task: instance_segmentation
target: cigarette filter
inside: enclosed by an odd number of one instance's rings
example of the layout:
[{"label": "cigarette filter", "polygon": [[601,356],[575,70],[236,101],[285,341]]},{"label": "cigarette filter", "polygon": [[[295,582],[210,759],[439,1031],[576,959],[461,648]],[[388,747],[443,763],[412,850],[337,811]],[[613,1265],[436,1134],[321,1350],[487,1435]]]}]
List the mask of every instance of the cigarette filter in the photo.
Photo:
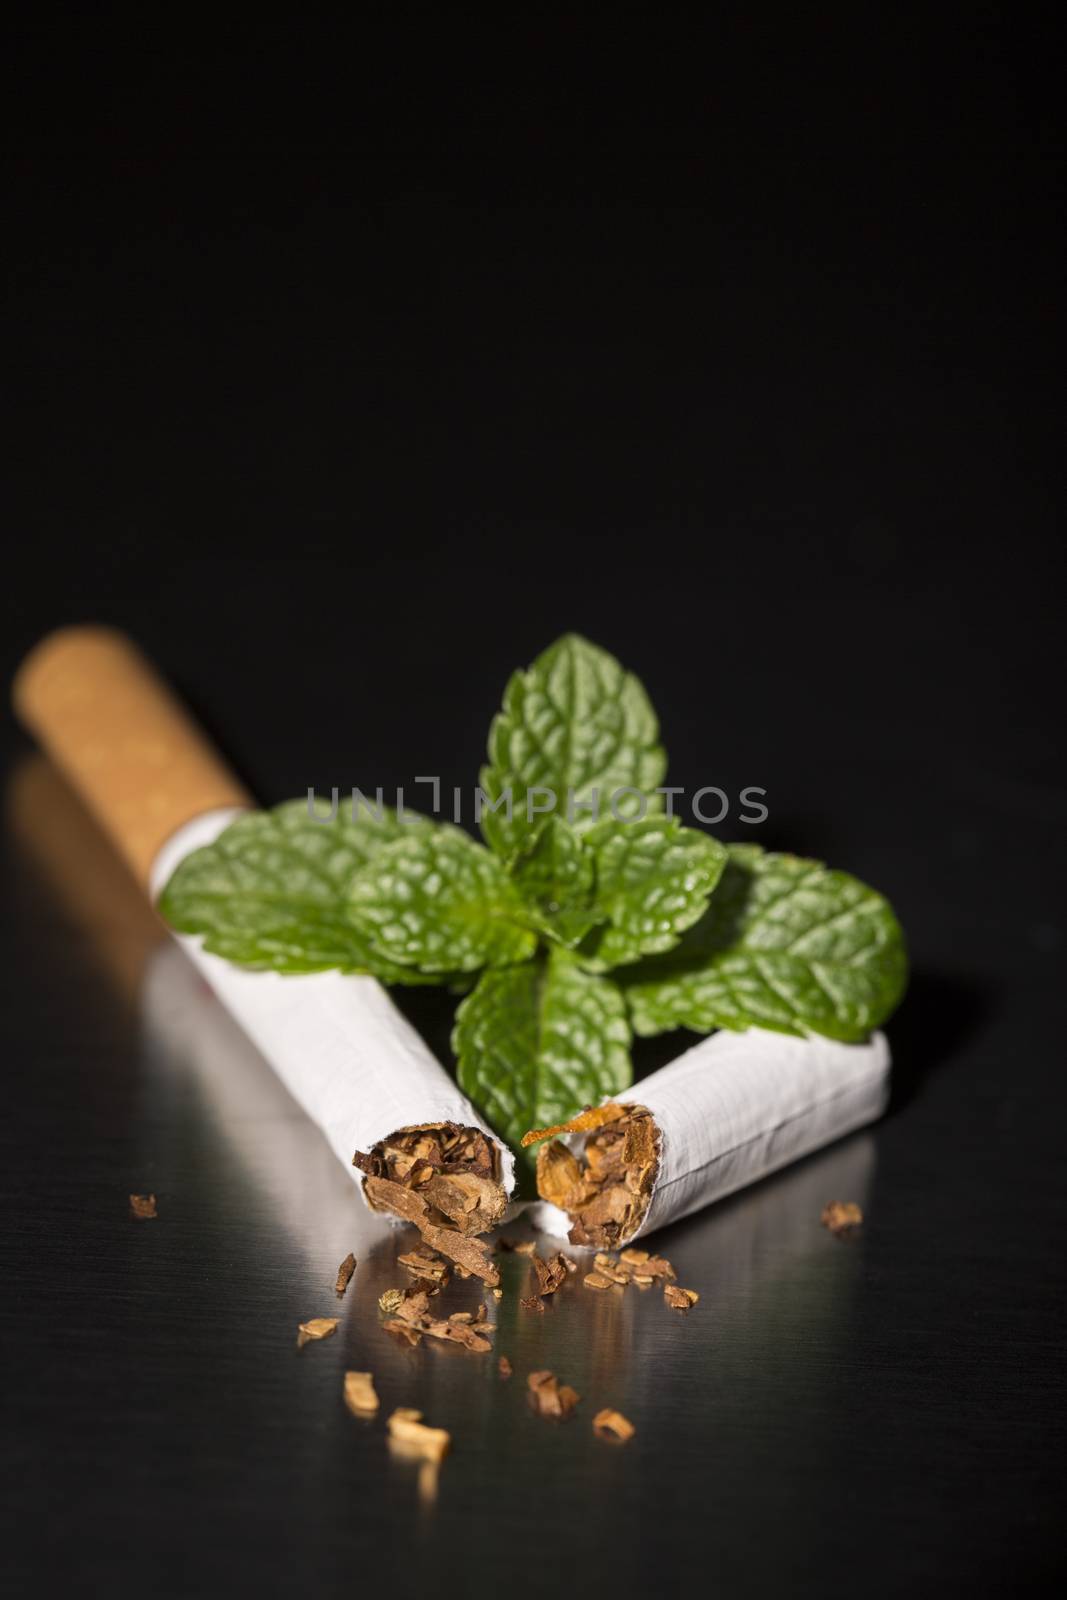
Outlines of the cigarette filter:
[{"label": "cigarette filter", "polygon": [[[374,978],[329,972],[293,976],[245,970],[202,950],[199,938],[180,935],[180,944],[350,1171],[371,1207],[416,1223],[434,1245],[482,1276],[490,1269],[473,1237],[500,1221],[514,1182],[514,1161]],[[99,627],[64,629],[44,640],[22,665],[14,690],[16,708],[96,817],[153,901],[180,861],[193,850],[209,843],[253,802],[142,654],[123,635]]]}]

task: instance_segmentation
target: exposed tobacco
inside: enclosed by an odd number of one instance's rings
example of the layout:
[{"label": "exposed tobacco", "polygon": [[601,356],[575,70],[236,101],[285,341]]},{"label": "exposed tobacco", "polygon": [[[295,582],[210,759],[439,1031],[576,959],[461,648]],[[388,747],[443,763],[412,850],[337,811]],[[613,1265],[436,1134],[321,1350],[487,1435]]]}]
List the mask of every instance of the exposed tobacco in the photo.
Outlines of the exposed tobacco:
[{"label": "exposed tobacco", "polygon": [[505,1355],[501,1355],[498,1360],[498,1372],[501,1379],[510,1379],[513,1373],[513,1368],[509,1358]]},{"label": "exposed tobacco", "polygon": [[594,1111],[585,1112],[557,1130],[542,1130],[526,1137],[530,1143],[549,1132],[588,1133],[580,1157],[556,1139],[542,1147],[537,1160],[537,1189],[542,1198],[564,1210],[571,1217],[570,1241],[575,1244],[610,1249],[634,1235],[645,1218],[659,1165],[659,1134],[650,1112],[642,1106],[610,1102]]},{"label": "exposed tobacco", "polygon": [[129,1205],[132,1216],[138,1220],[149,1220],[157,1217],[157,1200],[154,1194],[139,1195],[135,1194],[129,1194]]},{"label": "exposed tobacco", "polygon": [[683,1288],[671,1283],[664,1283],[664,1300],[672,1308],[686,1312],[700,1299],[699,1292]]}]

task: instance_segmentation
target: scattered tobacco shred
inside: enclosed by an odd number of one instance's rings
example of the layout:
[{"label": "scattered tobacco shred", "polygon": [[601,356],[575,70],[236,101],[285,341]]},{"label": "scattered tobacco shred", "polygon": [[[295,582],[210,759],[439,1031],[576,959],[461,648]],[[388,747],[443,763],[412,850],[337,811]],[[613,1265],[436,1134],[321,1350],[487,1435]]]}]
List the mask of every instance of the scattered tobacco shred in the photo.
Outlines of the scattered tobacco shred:
[{"label": "scattered tobacco shred", "polygon": [[633,1437],[636,1430],[631,1422],[619,1411],[609,1408],[603,1408],[593,1419],[593,1429],[599,1435],[624,1443]]},{"label": "scattered tobacco shred", "polygon": [[398,1318],[392,1318],[382,1324],[383,1330],[399,1340],[411,1346],[417,1346],[421,1341],[421,1332],[411,1324]]},{"label": "scattered tobacco shred", "polygon": [[328,1338],[334,1334],[339,1324],[339,1318],[331,1318],[319,1317],[300,1324],[298,1330],[298,1347],[302,1348],[307,1342]]},{"label": "scattered tobacco shred", "polygon": [[683,1288],[671,1283],[664,1283],[664,1298],[667,1304],[675,1309],[687,1312],[700,1298],[699,1293],[693,1290]]},{"label": "scattered tobacco shred", "polygon": [[403,1299],[403,1292],[396,1288],[389,1288],[381,1294],[378,1301],[379,1309],[388,1316],[394,1316]]},{"label": "scattered tobacco shred", "polygon": [[499,1283],[499,1272],[492,1260],[488,1244],[482,1239],[469,1236],[455,1229],[417,1190],[385,1178],[367,1176],[364,1180],[365,1193],[373,1209],[388,1211],[415,1225],[432,1250],[449,1258],[455,1265],[459,1273],[478,1276],[491,1286]]},{"label": "scattered tobacco shred", "polygon": [[[389,1303],[381,1308],[393,1314],[382,1326],[387,1332],[416,1346],[424,1336],[460,1344],[477,1353],[488,1353],[491,1349],[490,1337],[494,1326],[489,1323],[487,1306],[483,1303],[473,1312],[456,1312],[445,1318],[433,1315],[430,1309],[430,1299],[438,1294],[438,1285],[422,1279],[403,1291],[387,1291]],[[378,1304],[386,1300],[384,1294]]]},{"label": "scattered tobacco shred", "polygon": [[[648,1210],[659,1162],[659,1134],[652,1115],[644,1106],[612,1102],[563,1125],[562,1132],[588,1132],[580,1158],[556,1139],[544,1146],[537,1156],[537,1185],[540,1196],[569,1214],[572,1224],[569,1236],[573,1244],[610,1250],[636,1233]],[[535,1136],[527,1135],[524,1144],[558,1130],[540,1130]]]},{"label": "scattered tobacco shred", "polygon": [[594,1290],[606,1290],[612,1287],[612,1280],[604,1276],[597,1271],[593,1271],[586,1275],[583,1280],[584,1286]]},{"label": "scattered tobacco shred", "polygon": [[357,1264],[355,1255],[350,1252],[339,1266],[336,1279],[336,1292],[339,1296],[344,1294],[355,1272]]},{"label": "scattered tobacco shred", "polygon": [[544,1313],[545,1309],[545,1304],[543,1299],[538,1294],[526,1297],[520,1298],[519,1303],[521,1309],[528,1312]]},{"label": "scattered tobacco shred", "polygon": [[427,1244],[470,1273],[497,1282],[496,1269],[488,1263],[488,1248],[475,1239],[499,1224],[507,1204],[495,1145],[480,1129],[440,1123],[401,1129],[367,1153],[356,1152],[352,1163],[364,1172],[364,1191],[373,1209],[389,1212],[417,1226]]},{"label": "scattered tobacco shred", "polygon": [[497,1248],[501,1251],[507,1253],[514,1253],[531,1256],[536,1252],[536,1241],[531,1239],[516,1239],[509,1237],[500,1237]]},{"label": "scattered tobacco shred", "polygon": [[387,1425],[391,1443],[399,1453],[411,1457],[439,1463],[450,1450],[451,1438],[446,1430],[431,1427],[423,1424],[421,1411],[410,1408],[396,1408],[389,1418]]},{"label": "scattered tobacco shred", "polygon": [[495,1287],[490,1291],[496,1301],[501,1301],[504,1292],[499,1287]]},{"label": "scattered tobacco shred", "polygon": [[527,1380],[530,1404],[538,1415],[563,1421],[571,1415],[581,1398],[573,1388],[565,1385],[561,1386],[553,1373],[547,1370],[539,1370],[529,1374]]},{"label": "scattered tobacco shred", "polygon": [[374,1387],[373,1376],[370,1372],[347,1371],[344,1376],[343,1394],[345,1402],[351,1411],[360,1415],[374,1414],[379,1408],[380,1402]]},{"label": "scattered tobacco shred", "polygon": [[397,1256],[398,1264],[419,1277],[436,1281],[442,1287],[448,1282],[450,1275],[449,1264],[443,1257],[424,1243],[421,1243],[411,1251]]},{"label": "scattered tobacco shred", "polygon": [[648,1251],[628,1249],[616,1257],[606,1252],[596,1252],[595,1266],[583,1279],[584,1286],[602,1292],[614,1286],[625,1287],[631,1283],[646,1289],[656,1280],[673,1281],[676,1275],[672,1266],[666,1258],[651,1255]]},{"label": "scattered tobacco shred", "polygon": [[863,1218],[862,1208],[854,1202],[845,1202],[835,1201],[826,1205],[821,1214],[821,1222],[834,1236],[841,1237],[862,1224]]},{"label": "scattered tobacco shred", "polygon": [[509,1358],[505,1355],[501,1355],[498,1360],[498,1370],[499,1376],[503,1379],[509,1379],[513,1374],[513,1368]]},{"label": "scattered tobacco shred", "polygon": [[135,1194],[129,1194],[129,1205],[132,1216],[136,1219],[141,1220],[155,1219],[157,1215],[157,1200],[154,1194],[139,1195]]},{"label": "scattered tobacco shred", "polygon": [[554,1294],[567,1277],[567,1268],[562,1253],[557,1253],[546,1262],[534,1251],[529,1257],[537,1280],[539,1295],[544,1296]]}]

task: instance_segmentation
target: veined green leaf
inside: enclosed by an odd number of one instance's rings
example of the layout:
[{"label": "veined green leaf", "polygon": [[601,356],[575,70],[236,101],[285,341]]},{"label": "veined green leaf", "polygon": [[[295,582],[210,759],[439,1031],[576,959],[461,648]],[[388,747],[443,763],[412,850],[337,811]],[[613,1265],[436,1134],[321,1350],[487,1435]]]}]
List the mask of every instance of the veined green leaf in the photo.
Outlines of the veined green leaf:
[{"label": "veined green leaf", "polygon": [[431,821],[408,812],[402,824],[394,811],[382,806],[381,815],[361,809],[354,820],[340,810],[332,821],[313,820],[305,800],[296,800],[237,818],[214,842],[193,852],[178,865],[159,899],[159,910],[172,927],[183,933],[202,935],[205,949],[246,967],[296,974],[333,969],[349,972],[369,972],[391,983],[428,982],[408,969],[374,954],[366,934],[350,919],[346,896],[354,876],[388,844],[406,836],[424,836],[434,830]]},{"label": "veined green leaf", "polygon": [[740,1030],[754,1025],[796,1034],[819,1034],[845,1041],[860,1041],[889,1017],[906,988],[907,962],[902,932],[888,901],[852,876],[791,855],[762,852],[757,846],[733,846],[726,870],[703,918],[671,953],[627,971],[623,986],[635,1031],[646,1036],[683,1026],[703,1033],[719,1027]]},{"label": "veined green leaf", "polygon": [[460,1084],[500,1135],[517,1149],[525,1131],[567,1119],[577,1109],[625,1089],[631,1083],[630,1032],[621,993],[612,981],[583,971],[559,948],[546,958],[484,973],[473,991],[459,1006],[453,1038]]},{"label": "veined green leaf", "polygon": [[376,956],[425,973],[455,974],[520,961],[534,954],[537,936],[524,925],[524,906],[518,891],[499,860],[460,829],[445,824],[432,831],[399,840],[385,847],[351,882],[348,900],[351,917],[369,939]]},{"label": "veined green leaf", "polygon": [[511,865],[512,877],[538,929],[548,938],[568,946],[576,944],[599,919],[592,905],[595,876],[593,853],[585,848],[579,835],[561,819],[549,816],[523,847]]},{"label": "veined green leaf", "polygon": [[656,817],[630,823],[604,823],[585,834],[585,846],[596,862],[595,908],[605,921],[584,938],[578,953],[584,965],[598,971],[637,961],[640,957],[669,950],[676,945],[682,933],[701,918],[727,860],[727,848],[707,834],[683,827],[678,818]]},{"label": "veined green leaf", "polygon": [[[527,670],[514,673],[506,688],[502,708],[491,726],[488,747],[489,762],[481,774],[482,787],[494,804],[510,791],[512,810],[510,822],[504,809],[484,812],[481,826],[488,844],[507,859],[540,824],[541,817],[529,814],[529,807],[553,810],[546,796],[529,793],[537,788],[553,796],[555,814],[566,817],[570,794],[574,826],[580,832],[594,824],[589,808],[596,790],[602,818],[607,816],[613,795],[626,787],[640,791],[650,812],[661,810],[661,797],[653,793],[665,774],[666,756],[658,740],[658,723],[642,684],[610,655],[579,636],[569,633],[547,649]],[[620,815],[638,803],[631,795],[617,802]]]}]

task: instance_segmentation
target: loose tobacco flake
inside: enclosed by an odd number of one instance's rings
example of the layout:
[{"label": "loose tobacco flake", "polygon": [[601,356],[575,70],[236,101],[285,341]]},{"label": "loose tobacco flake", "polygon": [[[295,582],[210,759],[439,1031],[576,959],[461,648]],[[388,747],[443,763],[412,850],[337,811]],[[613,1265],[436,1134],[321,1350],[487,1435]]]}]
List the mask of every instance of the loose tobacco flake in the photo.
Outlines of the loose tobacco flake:
[{"label": "loose tobacco flake", "polygon": [[567,1277],[567,1269],[564,1258],[561,1253],[557,1253],[546,1262],[534,1251],[529,1257],[537,1280],[539,1296],[547,1296],[555,1293]]},{"label": "loose tobacco flake", "polygon": [[863,1223],[863,1212],[859,1205],[854,1202],[845,1202],[835,1201],[826,1205],[821,1214],[820,1221],[836,1237],[842,1237]]},{"label": "loose tobacco flake", "polygon": [[154,1219],[158,1216],[156,1195],[152,1194],[139,1195],[135,1194],[129,1194],[129,1205],[132,1216],[138,1220],[145,1220]]},{"label": "loose tobacco flake", "polygon": [[357,1262],[354,1254],[350,1251],[338,1268],[335,1288],[338,1295],[343,1296],[356,1270]]},{"label": "loose tobacco flake", "polygon": [[382,1323],[383,1330],[400,1341],[414,1347],[419,1345],[421,1341],[421,1331],[410,1323],[396,1316]]},{"label": "loose tobacco flake", "polygon": [[410,1457],[440,1462],[449,1451],[452,1438],[446,1430],[425,1425],[422,1421],[422,1412],[412,1408],[397,1408],[390,1416],[387,1425],[391,1443],[398,1453]]},{"label": "loose tobacco flake", "polygon": [[513,1368],[509,1358],[505,1355],[501,1355],[498,1360],[498,1372],[501,1379],[508,1380],[513,1374]]},{"label": "loose tobacco flake", "polygon": [[298,1330],[298,1347],[302,1348],[307,1342],[320,1340],[330,1337],[335,1333],[339,1323],[340,1318],[331,1318],[319,1317],[300,1324]]},{"label": "loose tobacco flake", "polygon": [[700,1297],[698,1292],[680,1287],[671,1283],[664,1283],[664,1298],[667,1304],[675,1309],[686,1312],[697,1303]]},{"label": "loose tobacco flake", "polygon": [[475,1312],[461,1311],[444,1318],[431,1314],[430,1300],[438,1294],[438,1286],[426,1280],[420,1280],[403,1291],[387,1291],[390,1297],[387,1309],[394,1314],[383,1326],[385,1330],[415,1346],[424,1336],[460,1344],[477,1353],[486,1353],[491,1350],[490,1337],[494,1330],[488,1319],[488,1311],[483,1302]]},{"label": "loose tobacco flake", "polygon": [[571,1415],[581,1398],[574,1389],[566,1385],[561,1386],[553,1373],[546,1369],[529,1373],[527,1380],[529,1401],[536,1414],[558,1420],[564,1420]]},{"label": "loose tobacco flake", "polygon": [[381,1404],[374,1388],[373,1374],[369,1372],[347,1371],[344,1376],[343,1391],[344,1400],[350,1410],[358,1415],[368,1415],[377,1412]]},{"label": "loose tobacco flake", "polygon": [[538,1295],[527,1296],[520,1298],[519,1303],[521,1309],[528,1312],[532,1312],[542,1314],[545,1312],[545,1304],[543,1299]]},{"label": "loose tobacco flake", "polygon": [[594,1416],[592,1425],[595,1432],[602,1437],[611,1438],[620,1443],[624,1443],[634,1436],[636,1430],[631,1422],[619,1411],[605,1407]]}]

